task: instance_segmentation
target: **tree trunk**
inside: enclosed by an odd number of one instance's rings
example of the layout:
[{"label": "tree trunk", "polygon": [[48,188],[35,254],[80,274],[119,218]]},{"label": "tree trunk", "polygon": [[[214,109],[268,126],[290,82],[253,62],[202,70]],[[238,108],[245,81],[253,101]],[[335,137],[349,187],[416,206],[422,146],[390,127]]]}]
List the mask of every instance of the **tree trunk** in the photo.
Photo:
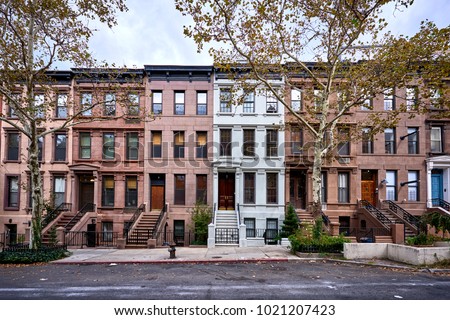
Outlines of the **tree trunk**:
[{"label": "tree trunk", "polygon": [[313,195],[312,212],[313,216],[316,217],[321,213],[322,207],[322,178],[321,174],[322,164],[322,138],[318,135],[314,142],[314,156],[312,172],[312,191]]}]

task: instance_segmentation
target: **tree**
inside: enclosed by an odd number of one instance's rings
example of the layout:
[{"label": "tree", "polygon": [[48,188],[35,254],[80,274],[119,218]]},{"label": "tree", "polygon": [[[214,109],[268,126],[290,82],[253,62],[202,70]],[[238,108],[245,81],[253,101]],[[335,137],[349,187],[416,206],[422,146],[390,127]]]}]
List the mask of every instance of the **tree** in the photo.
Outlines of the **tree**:
[{"label": "tree", "polygon": [[294,208],[292,204],[287,205],[287,211],[285,215],[285,219],[281,228],[283,237],[287,237],[295,233],[299,228],[299,220]]},{"label": "tree", "polygon": [[[127,10],[123,0],[77,0],[73,1],[55,0],[4,0],[0,4],[0,94],[5,100],[9,109],[9,114],[1,114],[0,119],[28,138],[28,155],[24,155],[30,174],[32,202],[32,247],[37,248],[41,245],[42,215],[44,208],[43,189],[38,157],[39,151],[39,139],[53,132],[87,121],[95,121],[97,117],[84,118],[83,115],[104,100],[77,108],[73,107],[64,121],[50,124],[57,104],[56,97],[55,78],[59,72],[54,71],[62,61],[78,67],[93,67],[97,65],[89,52],[88,43],[93,31],[88,23],[97,20],[109,27],[116,25],[115,12]],[[74,106],[73,101],[67,101],[68,105]]]},{"label": "tree", "polygon": [[[420,31],[412,37],[394,36],[384,31],[388,23],[381,16],[386,5],[393,4],[396,9],[406,9],[413,4],[413,0],[230,0],[175,0],[176,6],[181,13],[192,17],[193,25],[185,27],[184,33],[196,42],[200,51],[207,45],[217,68],[228,70],[240,86],[245,87],[250,83],[255,87],[262,86],[273,93],[289,112],[295,123],[308,132],[311,142],[303,147],[303,154],[311,154],[307,164],[312,167],[312,212],[317,216],[321,211],[321,169],[325,160],[336,159],[337,148],[340,142],[362,138],[362,128],[371,128],[368,134],[373,135],[395,124],[403,112],[411,108],[417,112],[426,112],[437,105],[448,115],[449,105],[445,98],[448,94],[443,78],[450,74],[449,51],[450,28],[439,29],[431,21],[422,22]],[[415,101],[413,107],[407,103],[408,98],[404,96],[402,105],[388,112],[373,112],[363,121],[351,124],[351,111],[362,106],[371,109],[365,102],[379,94],[396,94],[386,90],[395,87],[404,89],[414,83]],[[291,89],[297,89],[302,95],[304,105],[301,111],[289,102]],[[274,72],[285,78],[286,90],[281,90],[271,85],[270,77]]]},{"label": "tree", "polygon": [[195,244],[200,244],[202,245],[207,243],[208,233],[208,225],[210,224],[212,216],[212,208],[207,205],[201,201],[197,201],[194,206],[194,207],[189,210],[191,217],[192,224],[190,228],[195,234]]}]

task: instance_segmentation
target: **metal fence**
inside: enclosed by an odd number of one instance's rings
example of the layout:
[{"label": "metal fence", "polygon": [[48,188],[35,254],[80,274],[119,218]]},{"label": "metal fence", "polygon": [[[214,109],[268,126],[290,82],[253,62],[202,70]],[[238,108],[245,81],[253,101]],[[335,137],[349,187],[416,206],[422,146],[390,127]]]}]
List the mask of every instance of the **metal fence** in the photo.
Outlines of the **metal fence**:
[{"label": "metal fence", "polygon": [[385,228],[368,228],[364,229],[354,228],[339,228],[340,235],[341,234],[342,234],[347,237],[356,237],[356,238],[358,242],[375,242],[375,237],[378,236],[391,236],[391,232]]},{"label": "metal fence", "polygon": [[207,245],[207,238],[201,236],[200,238],[190,231],[182,232],[163,231],[156,233],[155,238],[158,246],[166,245],[174,243],[178,246],[189,246],[194,244],[203,245]]},{"label": "metal fence", "polygon": [[65,232],[65,245],[68,247],[78,247],[82,248],[86,246],[87,247],[117,247],[118,232],[98,232],[90,231],[70,232]]},{"label": "metal fence", "polygon": [[235,228],[216,228],[215,231],[215,243],[218,244],[238,244],[239,242],[239,229]]},{"label": "metal fence", "polygon": [[21,247],[28,246],[28,244],[25,240],[26,238],[25,234],[21,234],[8,232],[5,232],[0,234],[0,248],[4,249],[12,247]]},{"label": "metal fence", "polygon": [[246,237],[249,238],[264,238],[266,244],[274,244],[278,243],[279,237],[280,233],[281,235],[281,230],[273,229],[248,229],[247,227],[246,232]]}]

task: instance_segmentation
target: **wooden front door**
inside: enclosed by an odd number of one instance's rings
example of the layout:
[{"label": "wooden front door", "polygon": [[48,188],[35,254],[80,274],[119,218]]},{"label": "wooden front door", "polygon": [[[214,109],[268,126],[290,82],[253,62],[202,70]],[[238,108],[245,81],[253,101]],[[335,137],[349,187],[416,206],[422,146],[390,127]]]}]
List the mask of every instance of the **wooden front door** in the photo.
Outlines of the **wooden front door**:
[{"label": "wooden front door", "polygon": [[235,173],[224,172],[226,173],[219,173],[219,210],[234,210],[235,194]]},{"label": "wooden front door", "polygon": [[375,182],[373,181],[361,181],[361,194],[362,200],[366,200],[367,201],[374,206],[376,205],[375,190]]},{"label": "wooden front door", "polygon": [[152,185],[151,190],[151,210],[161,210],[164,206],[164,186],[162,185]]},{"label": "wooden front door", "polygon": [[90,203],[94,203],[94,177],[85,175],[84,176],[80,176],[79,183],[79,189],[78,206],[78,210],[82,209],[84,205]]}]

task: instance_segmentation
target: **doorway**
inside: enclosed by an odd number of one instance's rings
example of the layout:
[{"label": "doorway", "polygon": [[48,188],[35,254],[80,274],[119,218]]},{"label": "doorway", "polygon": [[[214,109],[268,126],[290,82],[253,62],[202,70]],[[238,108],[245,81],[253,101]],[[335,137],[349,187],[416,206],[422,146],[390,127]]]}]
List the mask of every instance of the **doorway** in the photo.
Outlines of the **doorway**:
[{"label": "doorway", "polygon": [[235,194],[235,173],[229,172],[223,172],[219,174],[219,210],[234,210]]},{"label": "doorway", "polygon": [[17,224],[5,224],[6,230],[6,239],[5,243],[8,245],[12,245],[16,244],[18,239],[17,234]]},{"label": "doorway", "polygon": [[80,210],[85,205],[89,203],[94,203],[94,177],[95,176],[87,174],[89,175],[80,175],[79,178],[79,183],[78,204],[78,210]]},{"label": "doorway", "polygon": [[431,193],[432,199],[443,199],[443,170],[441,169],[432,169],[431,176]]},{"label": "doorway", "polygon": [[159,210],[163,209],[165,201],[165,175],[163,174],[151,174],[150,177],[150,186],[151,184],[150,193],[150,209],[153,210]]},{"label": "doorway", "polygon": [[377,190],[376,186],[377,180],[377,171],[371,170],[362,170],[361,173],[361,199],[364,200],[368,201],[371,205],[376,206],[377,200]]},{"label": "doorway", "polygon": [[290,172],[290,201],[296,209],[306,209],[306,170],[296,170]]}]

